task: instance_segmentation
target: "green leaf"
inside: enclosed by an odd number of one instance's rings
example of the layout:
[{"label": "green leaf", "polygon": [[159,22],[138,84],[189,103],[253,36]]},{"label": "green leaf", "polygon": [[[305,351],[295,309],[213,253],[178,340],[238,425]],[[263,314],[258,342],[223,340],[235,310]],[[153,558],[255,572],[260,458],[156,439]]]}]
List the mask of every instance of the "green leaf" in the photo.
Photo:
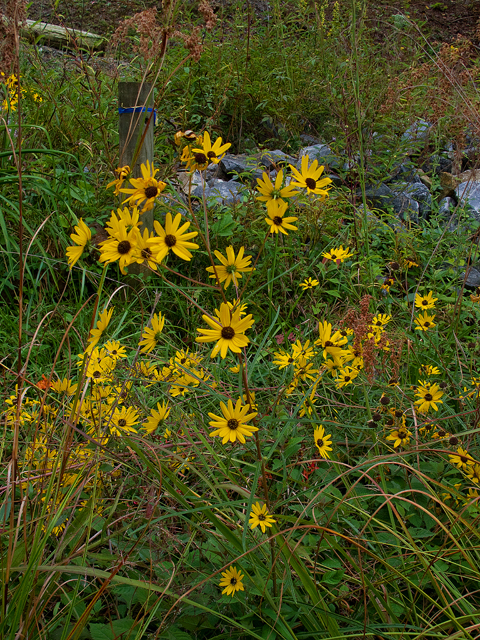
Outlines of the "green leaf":
[{"label": "green leaf", "polygon": [[344,576],[345,572],[344,570],[335,570],[331,571],[327,571],[322,577],[322,581],[328,584],[336,585],[342,581]]},{"label": "green leaf", "polygon": [[231,236],[234,232],[236,225],[235,221],[230,213],[226,213],[218,221],[211,225],[211,229],[212,233],[222,237],[227,237]]},{"label": "green leaf", "polygon": [[114,640],[115,636],[110,627],[110,625],[94,623],[90,623],[89,627],[92,640]]}]

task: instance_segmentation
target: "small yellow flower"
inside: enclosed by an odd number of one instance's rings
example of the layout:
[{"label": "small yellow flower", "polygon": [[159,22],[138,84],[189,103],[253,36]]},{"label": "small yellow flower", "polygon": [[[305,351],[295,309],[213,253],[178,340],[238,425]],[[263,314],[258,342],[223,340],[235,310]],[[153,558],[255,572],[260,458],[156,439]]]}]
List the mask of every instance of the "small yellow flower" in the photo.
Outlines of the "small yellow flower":
[{"label": "small yellow flower", "polygon": [[238,287],[238,279],[242,278],[242,273],[251,272],[253,268],[250,266],[251,260],[251,256],[244,257],[244,247],[240,248],[236,257],[233,246],[226,247],[226,258],[218,249],[214,252],[221,265],[211,266],[206,268],[207,272],[211,273],[210,278],[214,278],[218,277],[220,283],[225,282],[224,287],[226,290],[233,280],[234,285]]},{"label": "small yellow flower", "polygon": [[416,325],[415,330],[426,331],[430,330],[436,326],[435,322],[434,324],[435,315],[428,315],[426,311],[422,314],[420,314],[413,320]]},{"label": "small yellow flower", "polygon": [[387,436],[387,440],[393,441],[394,449],[400,446],[404,446],[408,444],[410,440],[411,432],[407,430],[403,425],[397,429],[391,432],[391,434]]},{"label": "small yellow flower", "polygon": [[244,591],[244,586],[242,582],[244,576],[237,568],[232,565],[226,572],[222,572],[223,577],[219,584],[220,587],[225,587],[221,594],[230,595],[233,597],[236,591]]},{"label": "small yellow flower", "polygon": [[422,296],[418,294],[415,295],[415,307],[419,308],[424,310],[434,308],[437,298],[433,298],[433,293],[431,290],[426,296]]},{"label": "small yellow flower", "polygon": [[76,233],[71,234],[70,237],[72,239],[76,246],[67,246],[66,253],[70,270],[73,267],[83,254],[85,248],[91,239],[92,235],[90,230],[81,218],[78,226],[75,226]]},{"label": "small yellow flower", "polygon": [[165,230],[158,221],[154,221],[154,226],[157,236],[151,237],[147,240],[147,244],[151,249],[155,260],[161,263],[171,250],[179,257],[186,261],[190,261],[192,257],[191,249],[197,249],[200,247],[195,243],[189,241],[193,238],[198,235],[197,231],[185,233],[190,225],[189,220],[180,226],[182,216],[179,212],[172,220],[172,214],[167,212],[165,222]]},{"label": "small yellow flower", "polygon": [[125,180],[131,172],[130,166],[126,165],[122,167],[118,167],[115,171],[117,178],[108,184],[106,188],[108,189],[112,186],[115,186],[114,196],[119,195],[121,187],[122,187]]},{"label": "small yellow flower", "polygon": [[290,224],[298,219],[297,217],[283,217],[288,206],[287,202],[280,199],[276,200],[271,200],[266,204],[268,216],[265,220],[270,226],[270,233],[277,233],[281,232],[285,235],[288,235],[287,229],[295,231],[299,229],[292,224]]},{"label": "small yellow flower", "polygon": [[449,454],[449,461],[459,469],[468,472],[470,466],[476,464],[476,461],[470,455],[466,450],[459,447],[456,454]]},{"label": "small yellow flower", "polygon": [[420,398],[414,402],[418,406],[418,411],[421,413],[427,413],[431,407],[435,411],[439,410],[437,404],[441,404],[444,402],[439,399],[443,396],[443,391],[441,391],[439,385],[427,383],[418,387],[415,395]]},{"label": "small yellow flower", "polygon": [[255,199],[266,202],[267,203],[273,200],[277,200],[294,196],[298,193],[292,185],[282,187],[283,181],[283,170],[280,170],[277,175],[275,181],[275,186],[271,181],[269,176],[264,171],[263,174],[262,179],[257,178],[257,190],[262,194]]},{"label": "small yellow flower", "polygon": [[301,171],[299,172],[294,166],[290,165],[291,171],[295,180],[291,184],[295,187],[307,188],[307,193],[313,193],[322,196],[324,200],[328,195],[328,189],[324,189],[333,181],[327,177],[319,179],[324,170],[324,166],[318,166],[318,161],[316,158],[309,167],[309,155],[303,155],[301,162]]},{"label": "small yellow flower", "polygon": [[276,521],[269,513],[266,505],[261,506],[259,502],[254,503],[251,510],[249,524],[252,530],[259,525],[263,533],[265,533],[267,527],[271,527]]},{"label": "small yellow flower", "polygon": [[348,248],[344,249],[342,244],[340,247],[331,250],[327,252],[322,253],[323,258],[324,256],[324,261],[329,260],[335,261],[338,265],[343,262],[354,254],[350,252]]},{"label": "small yellow flower", "polygon": [[309,278],[304,280],[299,286],[305,291],[308,289],[311,289],[319,285],[319,281],[310,277]]},{"label": "small yellow flower", "polygon": [[323,425],[318,425],[320,426],[314,429],[314,441],[317,448],[322,458],[326,459],[330,458],[329,452],[332,451],[331,443],[331,435],[326,435]]},{"label": "small yellow flower", "polygon": [[222,145],[222,138],[219,136],[212,146],[209,133],[205,132],[203,135],[203,141],[202,148],[196,148],[192,149],[192,153],[195,159],[196,164],[206,169],[209,163],[213,163],[218,164],[223,157],[226,151],[231,147],[231,143],[226,143]]},{"label": "small yellow flower", "polygon": [[[163,424],[163,421],[167,418],[170,413],[170,409],[168,406],[168,402],[163,402],[162,405],[159,401],[157,404],[157,410],[152,409],[151,413],[146,422],[144,422],[142,426],[148,434],[155,432],[159,426]],[[167,437],[164,433],[164,437]]]},{"label": "small yellow flower", "polygon": [[113,312],[114,308],[112,306],[109,310],[105,309],[100,315],[98,320],[96,324],[96,328],[91,330],[90,335],[88,339],[88,346],[86,350],[88,352],[92,351],[99,342],[100,338],[107,327],[111,319]]},{"label": "small yellow flower", "polygon": [[147,159],[146,164],[141,163],[141,168],[142,178],[131,178],[130,181],[132,188],[122,188],[118,190],[121,193],[131,194],[123,203],[133,202],[139,206],[143,203],[142,213],[152,209],[156,200],[166,187],[166,183],[156,180],[155,177],[159,170],[154,168],[153,163],[151,164]]},{"label": "small yellow flower", "polygon": [[229,442],[233,443],[238,439],[243,445],[245,442],[245,437],[253,436],[253,432],[258,431],[257,427],[245,424],[257,415],[256,411],[249,414],[250,404],[242,405],[242,401],[239,397],[234,408],[232,401],[228,399],[228,405],[220,401],[220,406],[223,416],[219,416],[210,412],[207,414],[213,419],[209,423],[215,430],[209,434],[211,438],[219,435],[222,439],[222,444]]},{"label": "small yellow flower", "polygon": [[250,340],[244,335],[245,331],[253,325],[254,320],[251,314],[241,318],[242,313],[241,308],[237,306],[233,313],[228,304],[222,303],[219,311],[215,310],[218,320],[216,320],[206,315],[202,316],[204,321],[209,325],[210,329],[196,329],[202,335],[196,338],[196,342],[207,342],[218,341],[211,353],[212,359],[220,352],[221,357],[225,358],[229,349],[235,353],[241,353],[241,349],[249,344]]},{"label": "small yellow flower", "polygon": [[142,339],[139,343],[139,346],[142,346],[141,351],[143,353],[150,353],[156,346],[160,338],[165,322],[165,317],[161,313],[153,315],[151,322],[151,328],[145,327],[142,335]]}]

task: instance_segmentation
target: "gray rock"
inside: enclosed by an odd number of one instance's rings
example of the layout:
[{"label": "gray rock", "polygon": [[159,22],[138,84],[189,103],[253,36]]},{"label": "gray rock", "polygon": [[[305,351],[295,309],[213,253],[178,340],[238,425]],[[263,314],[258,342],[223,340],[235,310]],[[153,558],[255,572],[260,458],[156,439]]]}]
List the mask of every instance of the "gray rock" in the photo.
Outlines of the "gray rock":
[{"label": "gray rock", "polygon": [[394,182],[397,180],[410,183],[421,183],[421,180],[418,174],[415,166],[411,163],[402,163],[395,168],[392,174],[392,177],[386,183]]},{"label": "gray rock", "polygon": [[471,181],[461,183],[455,190],[455,195],[460,205],[464,207],[468,216],[480,222],[480,182],[469,180]]},{"label": "gray rock", "polygon": [[296,161],[294,157],[287,154],[280,150],[275,150],[271,151],[267,151],[263,152],[260,158],[260,164],[264,166],[268,169],[274,168],[278,166],[286,165],[290,164],[295,165]]},{"label": "gray rock", "polygon": [[226,154],[222,159],[219,164],[222,173],[216,177],[223,179],[235,178],[239,174],[243,174],[239,179],[253,186],[256,186],[256,179],[261,178],[263,173],[257,163],[256,159],[245,155],[240,155]]},{"label": "gray rock", "polygon": [[207,168],[205,172],[205,177],[207,182],[209,185],[212,180],[225,177],[223,174],[222,167],[221,169],[220,164],[211,163]]},{"label": "gray rock", "polygon": [[299,155],[299,159],[297,163],[297,167],[300,171],[301,163],[301,159],[307,154],[311,163],[315,159],[317,159],[319,165],[327,165],[331,169],[337,169],[343,166],[343,162],[332,151],[328,145],[318,144],[302,148]]},{"label": "gray rock", "polygon": [[432,198],[429,189],[421,182],[411,184],[405,183],[398,183],[394,185],[390,185],[391,190],[398,195],[407,196],[418,203],[419,207],[419,213],[422,218],[427,219],[431,212],[432,202]]},{"label": "gray rock", "polygon": [[419,204],[408,195],[402,192],[395,192],[383,183],[377,186],[371,186],[366,189],[366,195],[367,199],[374,207],[387,212],[392,208],[394,212],[402,221],[410,220],[416,223],[418,220],[420,209]]},{"label": "gray rock", "polygon": [[437,175],[442,172],[446,172],[451,173],[452,167],[452,160],[444,157],[437,154],[433,154],[421,167],[424,172],[431,175]]},{"label": "gray rock", "polygon": [[209,188],[207,198],[208,196],[209,203],[213,203],[226,205],[239,203],[242,195],[247,194],[247,189],[241,183],[234,181],[230,181],[226,182],[222,180],[215,180],[213,184]]},{"label": "gray rock", "polygon": [[[467,271],[460,272],[459,279],[463,282],[464,278],[466,287],[476,288],[480,286],[480,270],[474,267],[470,267]],[[466,280],[465,277],[466,272],[467,274]]]},{"label": "gray rock", "polygon": [[451,216],[455,207],[455,203],[452,197],[445,197],[440,201],[439,206],[438,215],[444,218],[449,219]]},{"label": "gray rock", "polygon": [[321,143],[320,139],[319,139],[314,136],[307,134],[302,134],[299,136],[302,143],[306,145],[314,145],[319,144]]},{"label": "gray rock", "polygon": [[415,142],[424,141],[428,138],[431,128],[431,124],[423,119],[419,119],[405,131],[402,135],[402,140],[405,142]]}]

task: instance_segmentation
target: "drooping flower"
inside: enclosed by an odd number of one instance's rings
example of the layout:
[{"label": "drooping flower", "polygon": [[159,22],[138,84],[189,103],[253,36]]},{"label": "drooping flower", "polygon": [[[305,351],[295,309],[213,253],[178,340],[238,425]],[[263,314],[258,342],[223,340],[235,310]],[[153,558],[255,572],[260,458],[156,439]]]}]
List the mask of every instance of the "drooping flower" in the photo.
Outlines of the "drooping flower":
[{"label": "drooping flower", "polygon": [[71,269],[81,257],[92,236],[91,231],[83,221],[84,220],[80,218],[78,226],[75,226],[75,233],[71,234],[70,237],[76,246],[71,246],[67,247],[66,251],[69,267]]},{"label": "drooping flower", "polygon": [[252,505],[252,510],[250,513],[250,517],[249,524],[252,530],[259,525],[263,533],[265,533],[267,527],[271,527],[277,521],[269,514],[267,506],[265,503],[262,507],[259,502]]},{"label": "drooping flower", "polygon": [[109,310],[105,309],[100,315],[95,328],[91,330],[90,335],[88,339],[88,346],[86,350],[87,352],[92,351],[94,347],[98,344],[100,338],[107,327],[111,319],[113,312],[114,308],[112,306]]},{"label": "drooping flower", "polygon": [[152,408],[151,413],[147,420],[142,425],[146,432],[150,434],[156,431],[159,426],[161,426],[170,413],[170,409],[167,402],[159,403],[158,401],[157,406],[157,410],[153,409]]},{"label": "drooping flower", "polygon": [[308,289],[311,289],[319,285],[319,281],[310,277],[309,278],[304,280],[299,286],[305,291]]},{"label": "drooping flower", "polygon": [[242,348],[249,344],[249,339],[243,333],[253,325],[254,320],[251,314],[241,318],[241,311],[238,307],[232,312],[227,303],[222,303],[218,312],[216,311],[219,320],[215,320],[207,315],[202,316],[203,320],[209,325],[210,329],[197,329],[202,335],[196,338],[196,342],[217,342],[211,353],[212,359],[220,352],[221,357],[224,359],[229,349],[235,353],[240,353]]},{"label": "drooping flower", "polygon": [[126,353],[126,347],[122,346],[120,342],[116,340],[111,340],[105,343],[104,342],[104,347],[110,357],[114,358],[115,360],[125,358],[127,354]]},{"label": "drooping flower", "polygon": [[282,200],[270,200],[267,204],[267,209],[268,217],[264,219],[270,227],[270,233],[277,233],[281,232],[285,235],[288,235],[287,229],[295,231],[299,229],[292,224],[290,224],[298,219],[297,217],[283,217],[288,206],[286,202]]},{"label": "drooping flower", "polygon": [[67,395],[74,395],[77,389],[77,383],[74,383],[70,380],[72,379],[64,378],[61,380],[51,382],[51,388],[58,393],[64,393]]},{"label": "drooping flower", "polygon": [[253,268],[250,266],[251,260],[251,256],[244,257],[244,247],[240,248],[236,257],[233,246],[226,247],[226,259],[221,252],[217,250],[214,252],[221,265],[211,266],[206,268],[207,272],[211,273],[210,278],[214,278],[218,277],[220,283],[225,282],[224,287],[226,290],[233,280],[235,286],[238,286],[238,279],[242,278],[242,273],[247,272],[251,272]]},{"label": "drooping flower", "polygon": [[267,173],[263,172],[262,179],[257,178],[257,189],[261,195],[257,196],[256,199],[267,203],[273,200],[278,200],[284,198],[288,198],[297,195],[298,192],[292,184],[282,187],[283,183],[283,170],[280,170],[277,175],[275,181],[275,186],[271,180]]},{"label": "drooping flower", "polygon": [[219,416],[209,412],[208,415],[213,419],[209,424],[215,430],[210,433],[210,437],[218,436],[222,438],[222,444],[229,442],[234,442],[238,439],[243,445],[245,442],[245,437],[253,436],[253,432],[258,431],[257,427],[245,424],[257,415],[256,411],[249,414],[250,404],[242,405],[242,401],[239,397],[234,408],[232,401],[228,399],[228,405],[220,401],[220,406],[223,416]]},{"label": "drooping flower", "polygon": [[122,187],[125,180],[131,172],[130,166],[126,165],[122,167],[118,167],[115,171],[117,178],[108,184],[106,188],[108,189],[112,186],[115,186],[114,196],[119,195],[121,187]]},{"label": "drooping flower", "polygon": [[137,252],[137,230],[133,229],[127,232],[125,225],[121,223],[118,231],[115,236],[101,243],[100,248],[101,254],[99,258],[99,262],[105,262],[110,263],[118,260],[120,269],[123,275],[126,273],[125,268],[136,260]]},{"label": "drooping flower", "polygon": [[329,459],[330,457],[329,452],[333,450],[331,446],[331,435],[325,434],[325,430],[322,424],[318,427],[314,429],[314,441],[317,448],[321,457],[325,459]]},{"label": "drooping flower", "polygon": [[418,294],[415,295],[415,307],[419,308],[424,310],[434,308],[437,298],[433,298],[433,293],[431,290],[426,296],[422,296]]},{"label": "drooping flower", "polygon": [[468,466],[466,473],[466,474],[470,481],[471,481],[476,484],[480,484],[480,465],[477,463]]},{"label": "drooping flower", "polygon": [[165,317],[160,313],[158,314],[154,314],[151,321],[151,327],[144,327],[142,335],[142,339],[139,343],[139,346],[142,346],[141,351],[143,353],[150,353],[156,346],[160,338],[165,322]]},{"label": "drooping flower", "polygon": [[319,331],[320,337],[315,341],[315,345],[321,347],[323,350],[323,357],[326,359],[328,355],[332,356],[335,362],[340,363],[340,360],[344,352],[341,348],[348,340],[346,336],[342,336],[341,332],[337,331],[332,334],[332,324],[326,321],[319,323]]},{"label": "drooping flower", "polygon": [[421,413],[427,413],[431,407],[435,411],[439,410],[437,404],[441,404],[444,402],[439,399],[443,396],[443,391],[441,391],[439,385],[429,383],[418,386],[415,395],[420,398],[414,402],[418,407],[418,411]]},{"label": "drooping flower", "polygon": [[179,212],[172,220],[172,214],[167,212],[165,222],[165,230],[158,221],[154,221],[154,226],[157,236],[148,239],[147,244],[151,249],[156,260],[161,263],[171,249],[178,257],[190,262],[192,255],[189,249],[199,249],[198,245],[189,241],[194,237],[198,235],[197,231],[185,233],[190,225],[189,220],[179,227],[182,217]]},{"label": "drooping flower", "polygon": [[440,375],[440,371],[437,367],[430,365],[426,364],[422,364],[419,370],[419,373],[422,374],[429,376],[434,375]]},{"label": "drooping flower", "polygon": [[237,568],[232,565],[228,570],[222,573],[223,577],[219,584],[220,587],[225,587],[222,592],[222,594],[234,596],[237,591],[244,591],[244,586],[242,582],[244,576]]},{"label": "drooping flower", "polygon": [[328,195],[328,189],[324,189],[333,181],[327,177],[319,179],[324,170],[324,166],[318,166],[318,160],[314,159],[310,167],[308,166],[309,160],[309,155],[303,155],[301,162],[301,171],[299,172],[294,166],[290,165],[291,171],[295,180],[291,184],[296,187],[306,188],[308,193],[313,193],[321,196],[325,199]]},{"label": "drooping flower", "polygon": [[151,165],[148,159],[145,164],[141,163],[141,168],[142,178],[131,178],[130,181],[132,188],[123,188],[118,190],[121,193],[131,194],[123,203],[133,202],[139,206],[144,202],[142,212],[152,210],[156,199],[162,193],[166,186],[166,183],[156,180],[155,177],[159,170],[154,168],[153,163]]},{"label": "drooping flower", "polygon": [[349,248],[343,249],[343,245],[340,245],[340,247],[332,249],[332,250],[322,253],[323,258],[324,256],[324,261],[329,260],[335,261],[338,265],[354,254],[347,249]]},{"label": "drooping flower", "polygon": [[435,327],[437,325],[434,323],[435,315],[429,315],[426,311],[422,314],[420,314],[414,319],[414,323],[417,325],[414,329],[422,331],[427,331]]}]

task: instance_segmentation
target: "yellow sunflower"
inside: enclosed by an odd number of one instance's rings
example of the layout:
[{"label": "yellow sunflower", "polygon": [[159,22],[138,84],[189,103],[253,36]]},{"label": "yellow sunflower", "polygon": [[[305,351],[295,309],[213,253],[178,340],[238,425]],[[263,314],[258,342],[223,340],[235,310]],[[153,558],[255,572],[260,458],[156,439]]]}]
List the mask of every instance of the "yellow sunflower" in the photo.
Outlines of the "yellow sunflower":
[{"label": "yellow sunflower", "polygon": [[449,454],[449,461],[459,469],[468,472],[470,466],[475,465],[476,461],[472,457],[466,450],[459,447],[456,454]]},{"label": "yellow sunflower", "polygon": [[252,530],[259,525],[263,533],[265,533],[267,527],[271,527],[277,521],[269,513],[266,505],[261,506],[259,502],[254,503],[251,510],[249,524]]},{"label": "yellow sunflower", "polygon": [[222,444],[229,442],[233,443],[238,439],[243,445],[245,442],[245,437],[253,436],[253,432],[258,431],[257,427],[245,424],[257,415],[256,411],[249,414],[250,404],[243,405],[239,397],[234,408],[232,401],[228,399],[228,405],[220,401],[220,406],[223,416],[219,416],[210,412],[208,414],[213,420],[208,424],[215,430],[210,433],[210,437],[218,436],[222,438]]},{"label": "yellow sunflower", "polygon": [[235,353],[240,353],[242,348],[249,344],[249,338],[244,335],[244,332],[252,326],[254,322],[252,315],[241,317],[242,311],[238,306],[232,313],[228,304],[222,303],[219,311],[215,310],[219,320],[215,320],[207,315],[202,316],[205,322],[209,325],[210,329],[197,329],[202,335],[196,338],[196,342],[207,342],[218,341],[211,353],[212,358],[216,356],[219,352],[224,359],[229,349]]},{"label": "yellow sunflower", "polygon": [[136,228],[129,231],[126,230],[125,225],[121,223],[115,237],[111,237],[107,240],[101,243],[100,248],[101,253],[99,261],[110,263],[118,260],[121,272],[125,274],[125,268],[133,262],[134,262],[137,256],[137,248],[138,242]]},{"label": "yellow sunflower", "polygon": [[238,286],[238,279],[242,277],[242,273],[252,271],[252,267],[249,266],[251,262],[251,256],[244,257],[244,247],[240,248],[236,257],[233,246],[226,247],[226,259],[219,250],[215,250],[215,255],[222,264],[215,267],[211,266],[206,268],[207,272],[211,273],[210,278],[214,278],[218,277],[220,283],[225,282],[224,287],[226,290],[233,280],[235,286]]},{"label": "yellow sunflower", "polygon": [[161,181],[156,181],[155,176],[159,170],[154,168],[147,159],[146,164],[141,163],[141,168],[142,178],[131,178],[130,183],[133,188],[123,188],[118,191],[131,195],[123,203],[133,202],[139,206],[144,202],[142,212],[152,210],[156,199],[166,187],[165,183]]},{"label": "yellow sunflower", "polygon": [[171,249],[178,257],[190,262],[192,255],[189,249],[199,249],[198,245],[188,240],[198,235],[197,231],[185,233],[191,223],[187,221],[179,228],[182,215],[179,212],[172,221],[172,215],[169,211],[166,215],[165,230],[158,221],[154,222],[155,231],[157,232],[157,236],[148,239],[147,243],[151,248],[154,256],[158,263],[162,262]]},{"label": "yellow sunflower", "polygon": [[115,409],[109,425],[111,434],[120,436],[125,433],[137,433],[137,431],[134,427],[138,422],[138,412],[132,407],[127,408],[125,407]]},{"label": "yellow sunflower", "polygon": [[151,328],[145,326],[142,336],[143,339],[139,342],[139,346],[142,346],[141,353],[150,353],[156,346],[164,326],[165,318],[161,313],[153,315],[151,322]]},{"label": "yellow sunflower", "polygon": [[320,284],[318,280],[310,278],[304,280],[299,286],[305,291],[309,289],[312,289]]},{"label": "yellow sunflower", "polygon": [[288,235],[287,229],[295,231],[299,229],[292,224],[290,224],[298,219],[297,217],[283,217],[288,206],[286,202],[282,200],[270,200],[267,204],[267,212],[268,216],[265,220],[270,226],[270,233],[277,233],[281,232],[285,235]]},{"label": "yellow sunflower", "polygon": [[290,165],[291,172],[296,180],[291,183],[294,186],[308,189],[306,193],[312,193],[320,195],[325,199],[328,195],[328,191],[324,188],[333,182],[330,178],[326,177],[319,179],[324,170],[324,166],[318,166],[318,161],[316,158],[309,167],[309,155],[302,156],[301,165],[301,171],[299,172],[294,166]]},{"label": "yellow sunflower", "polygon": [[437,325],[434,323],[435,315],[428,315],[426,311],[422,314],[420,314],[414,319],[414,323],[417,325],[414,329],[422,331],[427,331],[435,327]]},{"label": "yellow sunflower", "polygon": [[148,244],[148,240],[155,237],[152,231],[151,235],[146,227],[143,232],[143,236],[140,232],[137,235],[137,255],[135,261],[140,264],[145,264],[151,269],[157,271],[157,259],[153,256],[153,252],[152,248]]},{"label": "yellow sunflower", "polygon": [[73,267],[83,254],[85,248],[91,239],[92,235],[90,230],[81,218],[77,227],[75,226],[75,232],[69,236],[76,246],[67,246],[66,253],[70,270]]},{"label": "yellow sunflower", "polygon": [[329,260],[335,261],[338,265],[354,254],[347,249],[343,249],[343,244],[339,247],[331,250],[328,252],[321,253],[324,258],[324,261]]},{"label": "yellow sunflower", "polygon": [[429,383],[418,386],[415,395],[420,398],[414,402],[418,407],[418,411],[421,413],[427,413],[431,407],[435,411],[439,410],[437,404],[441,404],[444,402],[439,399],[442,397],[443,393],[440,389],[439,385]]},{"label": "yellow sunflower", "polygon": [[213,163],[218,164],[227,150],[231,147],[231,143],[222,144],[222,138],[219,137],[212,146],[209,133],[205,132],[203,135],[203,139],[202,148],[193,148],[191,152],[197,165],[204,165],[205,169],[209,163]]},{"label": "yellow sunflower", "polygon": [[227,571],[222,573],[223,577],[219,584],[220,587],[225,587],[222,592],[222,594],[229,595],[233,597],[236,591],[244,591],[244,586],[242,582],[244,576],[237,568],[232,565]]},{"label": "yellow sunflower", "polygon": [[267,173],[263,172],[263,179],[257,178],[257,189],[261,195],[256,198],[257,200],[267,202],[267,203],[273,200],[279,200],[279,199],[292,197],[298,193],[292,185],[282,187],[283,181],[283,170],[280,170],[277,175],[275,181],[275,186],[271,180]]},{"label": "yellow sunflower", "polygon": [[425,310],[430,309],[435,307],[435,303],[438,299],[433,297],[433,293],[431,290],[426,296],[422,296],[418,294],[415,295],[415,307]]},{"label": "yellow sunflower", "polygon": [[161,426],[170,413],[170,409],[168,406],[168,402],[163,402],[162,405],[159,401],[157,404],[157,410],[152,409],[151,413],[146,422],[144,422],[142,426],[148,434],[155,432],[159,426]]},{"label": "yellow sunflower", "polygon": [[330,458],[329,452],[332,451],[331,443],[331,435],[326,435],[323,425],[321,425],[314,429],[314,441],[317,448],[322,458],[326,459]]},{"label": "yellow sunflower", "polygon": [[137,206],[134,206],[131,210],[127,207],[117,209],[117,214],[113,211],[111,212],[111,216],[105,227],[106,230],[110,236],[115,237],[117,233],[121,230],[122,226],[126,227],[127,233],[133,229],[136,229],[143,224],[140,220],[140,215]]},{"label": "yellow sunflower", "polygon": [[88,339],[88,346],[86,350],[87,352],[92,351],[94,347],[98,344],[100,338],[107,327],[111,319],[113,312],[114,308],[113,307],[109,310],[105,309],[100,315],[98,320],[96,324],[96,328],[91,330],[90,335]]},{"label": "yellow sunflower", "polygon": [[393,447],[396,448],[401,446],[403,447],[407,445],[410,440],[411,432],[407,430],[405,426],[400,426],[399,428],[391,432],[386,438],[388,440],[393,442]]}]

